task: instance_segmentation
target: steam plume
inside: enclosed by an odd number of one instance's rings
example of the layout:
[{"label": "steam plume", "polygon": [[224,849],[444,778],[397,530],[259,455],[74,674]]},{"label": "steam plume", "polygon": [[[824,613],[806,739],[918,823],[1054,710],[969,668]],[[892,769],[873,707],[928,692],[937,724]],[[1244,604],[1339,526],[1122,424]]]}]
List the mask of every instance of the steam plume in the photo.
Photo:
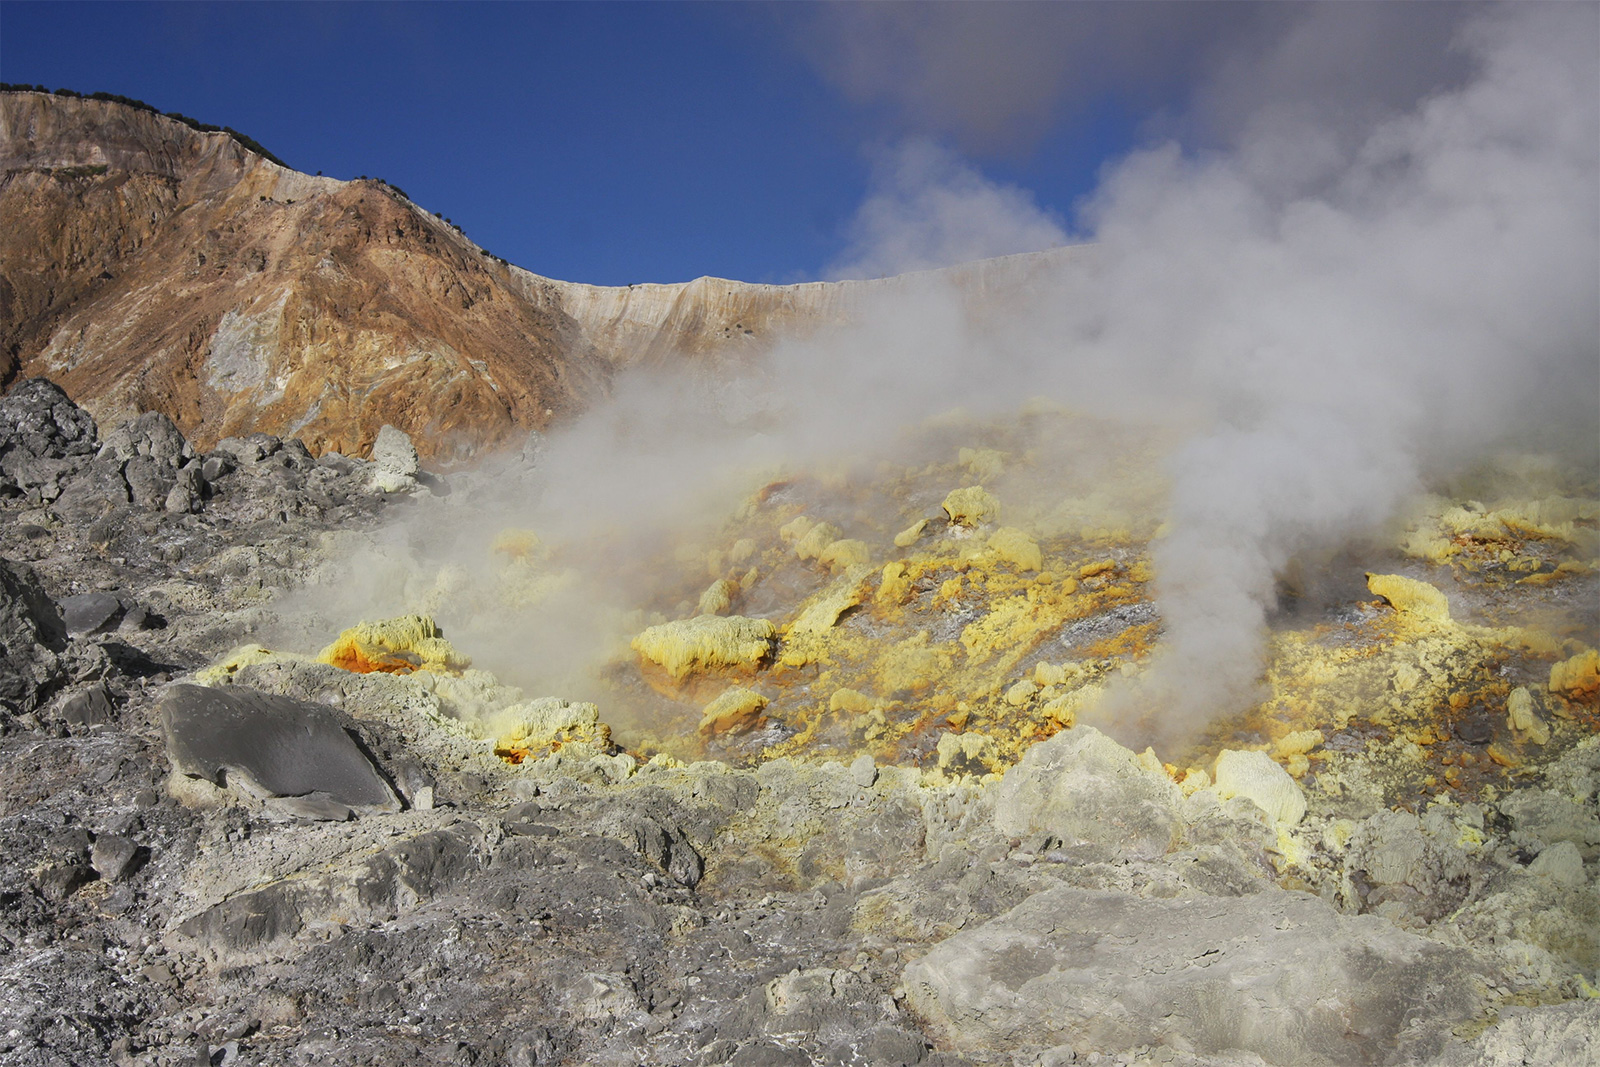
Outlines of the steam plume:
[{"label": "steam plume", "polygon": [[[902,427],[956,405],[999,412],[1041,392],[1101,414],[1136,414],[1189,435],[1170,460],[1169,534],[1154,547],[1164,648],[1141,682],[1116,697],[1108,713],[1166,738],[1181,737],[1251,701],[1262,663],[1262,633],[1276,572],[1301,551],[1333,548],[1384,523],[1417,486],[1510,441],[1565,441],[1593,471],[1600,428],[1600,107],[1594,91],[1600,43],[1592,7],[1495,8],[1462,23],[1455,41],[1468,75],[1405,110],[1354,129],[1291,109],[1242,126],[1235,149],[1195,155],[1162,143],[1114,166],[1079,221],[1094,250],[1062,256],[1052,273],[1011,295],[1000,314],[931,278],[885,289],[853,329],[781,345],[748,376],[712,383],[639,381],[550,443],[542,496],[524,506],[529,525],[563,539],[656,542],[737,499],[740,472],[823,458],[882,454]],[[942,262],[952,255],[1059,243],[1066,232],[1021,191],[985,183],[973,170],[918,144],[898,154],[899,169],[867,208],[845,268],[862,272]],[[576,618],[625,581],[597,572],[583,594],[554,601]],[[498,625],[509,661],[539,660],[546,650]],[[556,616],[538,634],[604,633]],[[990,223],[978,235],[961,229],[969,205]]]}]

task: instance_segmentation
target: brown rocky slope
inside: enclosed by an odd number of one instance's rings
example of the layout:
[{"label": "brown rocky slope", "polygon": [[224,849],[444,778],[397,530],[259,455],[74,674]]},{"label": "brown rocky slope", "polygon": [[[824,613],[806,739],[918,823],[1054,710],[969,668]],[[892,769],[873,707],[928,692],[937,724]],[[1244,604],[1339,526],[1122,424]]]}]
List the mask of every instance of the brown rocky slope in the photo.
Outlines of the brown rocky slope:
[{"label": "brown rocky slope", "polygon": [[[384,422],[408,431],[426,455],[448,460],[503,444],[595,402],[621,367],[670,361],[740,359],[777,337],[849,319],[867,295],[907,284],[905,279],[770,286],[703,278],[681,284],[602,287],[549,280],[500,261],[383,181],[309,177],[250,152],[226,133],[203,133],[169,118],[111,101],[0,91],[0,387],[30,376],[49,376],[104,423],[160,410],[203,448],[226,436],[259,431],[301,437],[311,450],[364,454]],[[1028,276],[1052,252],[957,267],[954,277],[966,292],[981,294]]]}]

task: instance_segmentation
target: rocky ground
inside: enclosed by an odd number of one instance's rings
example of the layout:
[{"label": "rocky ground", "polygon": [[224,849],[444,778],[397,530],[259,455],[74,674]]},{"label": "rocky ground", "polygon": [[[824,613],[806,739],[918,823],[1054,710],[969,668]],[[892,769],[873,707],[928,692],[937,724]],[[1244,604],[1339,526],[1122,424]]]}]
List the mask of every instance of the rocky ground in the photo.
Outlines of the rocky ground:
[{"label": "rocky ground", "polygon": [[[311,455],[299,442],[255,434],[197,454],[163,415],[148,415],[104,433],[56,388],[34,379],[0,401],[0,1055],[5,1064],[1065,1064],[1578,1064],[1600,1062],[1600,764],[1593,654],[1454,624],[1419,587],[1394,584],[1350,626],[1387,626],[1388,644],[1358,658],[1382,674],[1385,709],[1224,751],[1201,775],[1128,750],[1053,704],[1051,736],[1015,755],[946,745],[897,764],[833,746],[811,756],[783,730],[763,758],[694,761],[615,745],[591,705],[508,697],[493,730],[475,728],[462,708],[500,692],[494,679],[460,668],[428,619],[396,620],[347,633],[317,657],[238,648],[274,626],[280,593],[317,583],[334,545],[420,507],[470,507],[483,482],[423,474],[402,435],[381,435],[373,460]],[[1447,672],[1496,679],[1494,715],[1462,701],[1438,738],[1402,698]],[[1068,683],[1049,662],[1024,664],[1032,689],[1007,688],[1019,715]],[[1108,634],[1145,623],[1134,598],[1108,598],[1083,625],[1123,612]],[[1553,557],[1531,567],[1557,589],[1582,567]],[[780,656],[830,640],[786,626]],[[1323,646],[1278,655],[1337,674]],[[1566,534],[1582,556],[1595,520],[1577,513]]]}]

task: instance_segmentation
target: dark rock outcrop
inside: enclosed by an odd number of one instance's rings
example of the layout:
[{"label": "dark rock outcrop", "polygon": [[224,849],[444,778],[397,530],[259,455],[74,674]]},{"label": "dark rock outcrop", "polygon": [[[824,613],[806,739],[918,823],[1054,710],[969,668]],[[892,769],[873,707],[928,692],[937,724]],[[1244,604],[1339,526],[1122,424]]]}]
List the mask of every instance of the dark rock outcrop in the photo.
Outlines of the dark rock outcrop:
[{"label": "dark rock outcrop", "polygon": [[399,805],[392,791],[334,712],[323,706],[250,690],[227,690],[177,684],[166,691],[159,705],[169,758],[176,771],[222,785],[247,775],[250,784],[245,787],[279,797],[300,797],[319,794],[352,808],[398,809]]},{"label": "dark rock outcrop", "polygon": [[43,589],[33,571],[26,565],[0,559],[0,705],[16,712],[30,712],[63,680],[64,672],[60,656],[67,646],[67,632],[59,610]]}]

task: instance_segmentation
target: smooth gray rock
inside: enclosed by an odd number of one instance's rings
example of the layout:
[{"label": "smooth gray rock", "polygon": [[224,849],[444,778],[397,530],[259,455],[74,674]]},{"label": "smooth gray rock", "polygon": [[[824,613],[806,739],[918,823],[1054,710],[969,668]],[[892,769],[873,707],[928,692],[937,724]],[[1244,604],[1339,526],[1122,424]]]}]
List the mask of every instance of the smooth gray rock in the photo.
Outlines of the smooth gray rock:
[{"label": "smooth gray rock", "polygon": [[123,605],[116,596],[105,592],[91,592],[64,597],[60,602],[61,615],[68,632],[72,634],[90,634],[113,628],[116,621],[123,611]]},{"label": "smooth gray rock", "polygon": [[1246,1052],[1285,1066],[1410,1062],[1437,1053],[1455,1025],[1482,1011],[1485,969],[1471,953],[1408,933],[1375,916],[1342,916],[1316,896],[1273,890],[1244,897],[1157,899],[1064,887],[1037,893],[1008,913],[944,942],[904,972],[909,1002],[955,1049],[975,1052],[1070,1044],[1080,1052],[1164,1044],[1200,1054]]},{"label": "smooth gray rock", "polygon": [[863,753],[850,764],[849,770],[852,782],[863,788],[870,788],[877,780],[878,772],[874,758],[869,753]]},{"label": "smooth gray rock", "polygon": [[242,775],[270,795],[289,797],[320,793],[352,808],[371,807],[398,811],[398,799],[333,711],[324,706],[245,689],[215,689],[186,684],[171,686],[163,695],[158,706],[166,737],[168,757],[176,771],[223,785],[229,776]]},{"label": "smooth gray rock", "polygon": [[1182,794],[1166,776],[1144,767],[1133,753],[1092,727],[1081,726],[1060,733],[1028,750],[1020,762],[1008,770],[996,790],[995,827],[1004,835],[1022,838],[1044,830],[1068,847],[1084,843],[1112,845],[1119,853],[1137,858],[1157,858],[1174,846],[1181,831]]}]

